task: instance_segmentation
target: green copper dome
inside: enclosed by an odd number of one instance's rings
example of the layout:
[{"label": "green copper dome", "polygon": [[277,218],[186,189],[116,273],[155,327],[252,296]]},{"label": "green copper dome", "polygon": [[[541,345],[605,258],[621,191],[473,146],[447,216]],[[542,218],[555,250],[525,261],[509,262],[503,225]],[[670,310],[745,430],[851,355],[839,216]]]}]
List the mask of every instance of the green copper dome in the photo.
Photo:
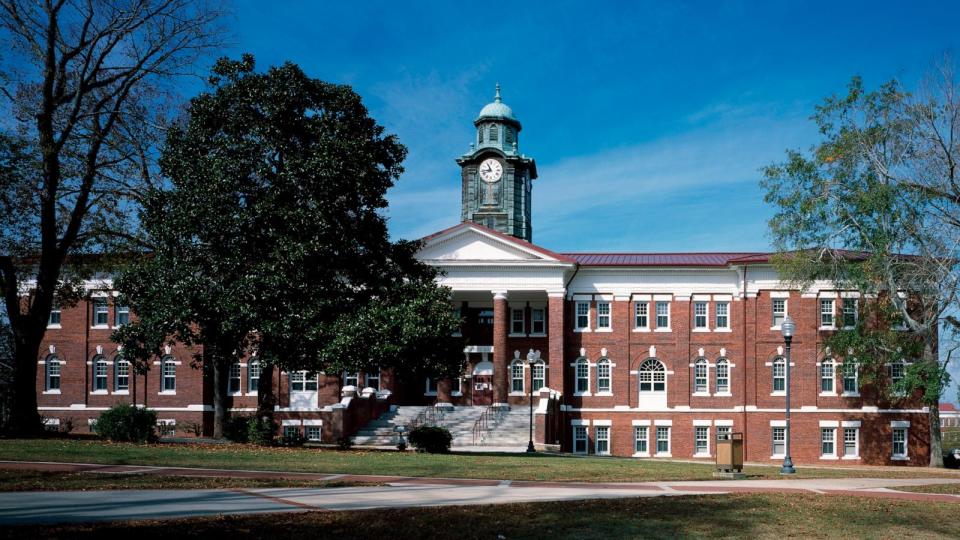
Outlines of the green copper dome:
[{"label": "green copper dome", "polygon": [[515,116],[512,109],[507,105],[502,102],[499,83],[497,83],[495,96],[493,102],[488,104],[482,108],[475,122],[478,123],[484,120],[500,120],[515,124],[519,129],[520,123]]}]

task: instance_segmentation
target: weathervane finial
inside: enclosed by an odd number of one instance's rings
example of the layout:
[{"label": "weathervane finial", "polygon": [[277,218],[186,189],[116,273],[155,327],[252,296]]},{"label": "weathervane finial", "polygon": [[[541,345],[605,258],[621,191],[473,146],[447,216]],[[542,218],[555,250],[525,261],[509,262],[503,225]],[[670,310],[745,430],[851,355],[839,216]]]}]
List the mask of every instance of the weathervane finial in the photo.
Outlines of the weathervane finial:
[{"label": "weathervane finial", "polygon": [[495,101],[497,102],[501,102],[501,90],[499,82],[497,82],[496,85]]}]

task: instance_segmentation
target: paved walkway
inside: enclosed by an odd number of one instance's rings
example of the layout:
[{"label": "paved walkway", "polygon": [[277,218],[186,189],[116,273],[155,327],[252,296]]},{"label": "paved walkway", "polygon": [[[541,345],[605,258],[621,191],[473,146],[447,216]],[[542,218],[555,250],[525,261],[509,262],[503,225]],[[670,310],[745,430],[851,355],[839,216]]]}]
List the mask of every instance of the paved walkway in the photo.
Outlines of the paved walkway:
[{"label": "paved walkway", "polygon": [[901,492],[891,488],[915,485],[960,483],[960,478],[879,479],[875,478],[827,479],[682,481],[631,483],[592,483],[423,478],[190,468],[0,461],[0,468],[120,474],[154,474],[202,477],[221,476],[252,478],[280,478],[381,483],[386,485],[336,488],[263,488],[216,490],[129,490],[74,492],[0,492],[0,525],[102,521],[132,519],[157,519],[225,514],[313,511],[337,511],[400,507],[496,504],[516,502],[759,492],[799,492],[866,497],[894,498],[907,500],[960,502],[958,495]]}]

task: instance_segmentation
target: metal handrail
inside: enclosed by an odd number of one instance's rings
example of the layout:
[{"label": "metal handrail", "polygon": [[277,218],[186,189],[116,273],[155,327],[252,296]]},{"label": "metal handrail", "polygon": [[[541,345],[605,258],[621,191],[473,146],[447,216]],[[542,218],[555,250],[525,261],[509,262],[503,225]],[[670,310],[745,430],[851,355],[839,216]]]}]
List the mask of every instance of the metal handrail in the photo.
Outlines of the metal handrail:
[{"label": "metal handrail", "polygon": [[486,408],[474,424],[472,432],[473,438],[473,445],[478,446],[483,444],[485,435],[490,429],[498,424],[501,419],[503,412],[503,408],[490,406]]},{"label": "metal handrail", "polygon": [[418,427],[426,425],[443,426],[444,411],[436,407],[428,406],[423,409],[413,421],[410,425],[410,430],[416,429]]}]

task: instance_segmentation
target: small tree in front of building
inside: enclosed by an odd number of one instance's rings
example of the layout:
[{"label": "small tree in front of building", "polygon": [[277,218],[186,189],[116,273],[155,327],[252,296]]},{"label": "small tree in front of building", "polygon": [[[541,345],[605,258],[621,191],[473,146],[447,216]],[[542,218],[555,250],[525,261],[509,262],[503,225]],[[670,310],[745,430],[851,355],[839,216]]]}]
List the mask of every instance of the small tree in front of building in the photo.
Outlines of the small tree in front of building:
[{"label": "small tree in front of building", "polygon": [[229,366],[255,352],[261,368],[258,417],[273,415],[273,369],[334,373],[380,368],[453,372],[462,360],[462,346],[450,337],[460,322],[450,308],[449,291],[435,284],[436,270],[415,260],[416,242],[390,241],[383,213],[386,193],[400,175],[406,149],[371,118],[359,97],[348,87],[308,78],[299,67],[289,63],[257,73],[251,55],[239,61],[220,60],[213,69],[210,90],[192,99],[185,124],[171,130],[162,153],[160,165],[172,188],[153,191],[144,199],[143,224],[154,250],[117,279],[117,287],[138,317],[113,337],[124,346],[124,354],[145,363],[170,341],[203,346],[201,362],[214,382],[215,436],[222,437],[229,405],[227,391]]}]

